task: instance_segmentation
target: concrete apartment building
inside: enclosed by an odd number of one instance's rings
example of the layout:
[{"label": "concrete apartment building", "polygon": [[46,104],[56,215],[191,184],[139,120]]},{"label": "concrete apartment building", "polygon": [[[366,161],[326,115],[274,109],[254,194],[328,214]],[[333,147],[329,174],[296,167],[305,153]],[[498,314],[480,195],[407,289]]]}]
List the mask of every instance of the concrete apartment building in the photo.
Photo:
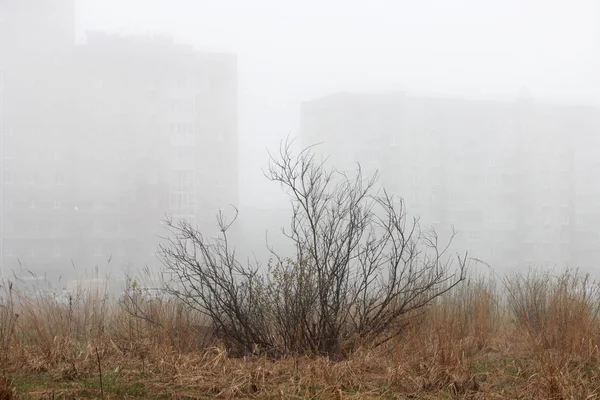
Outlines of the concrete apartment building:
[{"label": "concrete apartment building", "polygon": [[470,255],[484,260],[500,270],[531,265],[563,265],[591,267],[600,263],[599,250],[600,183],[593,179],[600,171],[600,165],[592,155],[600,133],[600,112],[595,108],[539,104],[527,98],[511,101],[479,101],[411,96],[401,93],[377,95],[357,94],[337,94],[305,103],[302,108],[302,139],[304,144],[323,143],[315,148],[338,168],[347,169],[360,161],[367,173],[379,169],[381,184],[395,194],[404,198],[410,215],[419,215],[423,224],[434,226],[443,237],[448,237],[452,225],[459,232],[454,243],[455,250],[469,250]]},{"label": "concrete apartment building", "polygon": [[105,267],[110,257],[114,268],[129,264],[138,267],[156,264],[156,251],[160,235],[165,233],[161,221],[169,214],[175,219],[184,218],[200,226],[214,225],[214,216],[219,207],[237,203],[237,61],[235,55],[198,52],[163,37],[122,37],[89,32],[86,45],[75,45],[73,0],[8,0],[0,4],[0,16],[6,23],[0,24],[0,124],[2,181],[1,185],[1,257],[4,274],[23,265],[35,272],[55,277],[70,272],[73,263],[81,270],[90,270],[97,265]]}]

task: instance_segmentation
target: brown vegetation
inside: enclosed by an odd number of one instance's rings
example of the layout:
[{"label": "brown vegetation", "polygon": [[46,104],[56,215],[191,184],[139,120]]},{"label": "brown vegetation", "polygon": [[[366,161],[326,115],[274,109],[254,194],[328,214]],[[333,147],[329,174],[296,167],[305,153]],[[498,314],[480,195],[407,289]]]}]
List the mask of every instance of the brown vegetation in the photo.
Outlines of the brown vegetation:
[{"label": "brown vegetation", "polygon": [[[204,318],[177,300],[163,296],[148,297],[131,281],[128,294],[116,303],[100,292],[91,290],[75,292],[68,302],[60,303],[48,295],[21,292],[13,285],[3,286],[0,310],[0,398],[124,398],[343,398],[465,398],[584,399],[600,397],[598,346],[600,342],[599,287],[573,270],[556,276],[538,271],[525,276],[515,275],[500,281],[487,278],[469,279],[431,304],[394,340],[376,349],[366,346],[339,362],[326,357],[291,355],[275,359],[264,356],[231,357],[218,342],[208,341],[203,324]],[[101,388],[99,366],[103,377]]]},{"label": "brown vegetation", "polygon": [[324,168],[306,149],[294,158],[286,142],[277,160],[272,157],[268,177],[286,189],[294,215],[286,234],[297,250],[293,259],[280,257],[275,251],[267,268],[239,263],[227,238],[228,222],[220,215],[221,238],[207,239],[187,222],[169,225],[174,231],[160,253],[170,279],[152,292],[133,278],[118,299],[108,298],[106,286],[82,288],[64,298],[3,283],[0,298],[0,399],[115,398],[422,398],[588,399],[600,397],[598,350],[600,342],[600,286],[573,270],[555,276],[540,270],[501,278],[467,275],[467,257],[448,257],[435,232],[421,229],[417,220],[407,221],[403,201],[373,189],[376,179],[364,179],[359,168],[355,177]]},{"label": "brown vegetation", "polygon": [[450,291],[466,278],[467,257],[447,254],[452,237],[445,244],[433,229],[422,229],[417,218],[408,218],[403,200],[376,188],[377,174],[365,179],[359,166],[354,176],[331,169],[317,161],[309,146],[296,155],[292,151],[292,141],[282,143],[278,157],[271,157],[267,177],[280,185],[288,196],[292,213],[290,224],[283,232],[295,249],[292,259],[282,256],[270,247],[272,257],[267,268],[241,262],[228,238],[228,230],[233,223],[218,214],[219,238],[206,238],[193,224],[183,221],[177,224],[167,221],[172,234],[161,247],[160,258],[171,278],[166,287],[168,293],[195,310],[207,316],[231,355],[259,354],[275,357],[292,354],[318,355],[341,359],[367,344],[372,349],[391,341],[404,332],[407,323],[440,296]]}]

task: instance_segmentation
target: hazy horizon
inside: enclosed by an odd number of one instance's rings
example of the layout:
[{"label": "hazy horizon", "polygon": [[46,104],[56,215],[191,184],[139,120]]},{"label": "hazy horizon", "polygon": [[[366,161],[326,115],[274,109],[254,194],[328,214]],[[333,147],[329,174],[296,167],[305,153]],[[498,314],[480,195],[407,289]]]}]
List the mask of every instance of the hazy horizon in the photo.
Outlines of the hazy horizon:
[{"label": "hazy horizon", "polygon": [[[454,224],[457,229],[456,250],[468,250],[504,269],[529,264],[590,266],[600,264],[600,162],[596,153],[600,140],[600,0],[580,0],[572,3],[510,0],[501,3],[470,0],[413,2],[384,0],[285,3],[272,0],[226,0],[218,2],[183,0],[5,0],[0,3],[0,101],[0,143],[2,153],[0,269],[17,265],[23,257],[41,270],[62,268],[75,255],[86,265],[96,265],[117,254],[120,262],[157,263],[156,252],[165,213],[199,224],[204,232],[215,233],[215,213],[233,204],[241,211],[239,225],[244,256],[264,247],[264,230],[276,235],[289,217],[289,204],[280,186],[264,178],[269,151],[276,151],[284,138],[296,138],[305,145],[324,142],[316,151],[343,169],[361,162],[367,171],[380,170],[382,185],[406,200],[409,212],[448,237]],[[120,40],[112,35],[168,36],[196,52],[163,43]],[[86,32],[109,33],[96,35],[87,41]],[[408,96],[382,96],[401,92]],[[516,101],[526,96],[534,102]]]},{"label": "hazy horizon", "polygon": [[319,2],[311,0],[292,5],[272,0],[211,2],[207,1],[107,0],[101,2],[79,0],[77,12],[77,37],[82,40],[86,30],[100,30],[123,34],[170,34],[177,42],[193,44],[197,50],[225,51],[238,54],[239,70],[239,129],[241,205],[255,207],[285,206],[274,187],[265,181],[260,169],[266,162],[266,148],[275,148],[283,137],[299,135],[299,110],[301,102],[341,91],[366,92],[406,91],[408,94],[513,100],[524,86],[536,101],[563,104],[600,104],[600,30],[598,26],[600,3],[596,0],[582,0],[569,3],[513,0],[502,2],[456,1],[400,2],[380,0],[367,3],[358,1]]}]

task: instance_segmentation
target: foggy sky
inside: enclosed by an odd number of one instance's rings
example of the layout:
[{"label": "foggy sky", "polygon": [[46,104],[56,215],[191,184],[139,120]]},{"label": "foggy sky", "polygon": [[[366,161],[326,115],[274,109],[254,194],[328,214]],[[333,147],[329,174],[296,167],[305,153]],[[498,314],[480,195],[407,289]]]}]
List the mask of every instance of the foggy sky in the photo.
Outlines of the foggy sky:
[{"label": "foggy sky", "polygon": [[79,40],[83,40],[85,31],[89,29],[123,33],[171,33],[177,42],[191,43],[199,50],[218,50],[234,52],[239,55],[239,117],[241,205],[265,208],[281,203],[277,188],[265,180],[260,169],[266,162],[266,148],[273,148],[287,134],[298,135],[300,102],[339,91],[358,91],[379,92],[402,90],[414,94],[483,98],[514,99],[522,86],[526,86],[536,101],[566,104],[600,104],[600,30],[598,26],[600,4],[599,0],[551,1],[507,0],[503,1],[459,0],[417,1],[372,0],[283,2],[279,0],[101,0],[80,0],[77,11]]}]

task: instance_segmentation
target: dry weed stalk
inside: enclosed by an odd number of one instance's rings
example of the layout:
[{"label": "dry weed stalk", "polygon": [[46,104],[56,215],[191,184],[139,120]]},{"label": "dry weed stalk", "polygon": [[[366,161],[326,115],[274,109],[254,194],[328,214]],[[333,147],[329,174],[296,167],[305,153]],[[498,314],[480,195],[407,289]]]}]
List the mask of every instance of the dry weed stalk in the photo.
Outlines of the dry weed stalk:
[{"label": "dry weed stalk", "polygon": [[[596,398],[600,397],[600,368],[597,351],[600,327],[595,311],[599,301],[595,284],[572,270],[556,276],[540,272],[507,277],[509,290],[489,278],[471,277],[414,316],[402,335],[376,349],[360,348],[341,362],[324,357],[296,355],[274,359],[262,356],[234,357],[218,344],[208,347],[200,340],[192,340],[199,318],[197,314],[187,314],[179,301],[162,294],[137,297],[136,307],[125,306],[127,295],[119,302],[107,299],[101,291],[74,292],[72,301],[61,302],[40,293],[25,293],[12,286],[12,312],[20,315],[14,322],[10,344],[0,366],[7,379],[4,385],[13,396],[27,396],[17,382],[28,379],[48,382],[47,386],[28,389],[34,399],[45,393],[56,393],[67,398],[78,398],[77,390],[92,381],[95,386],[86,388],[92,397],[119,398],[113,382],[136,383],[149,392],[140,391],[139,397],[151,392],[159,397],[174,398],[191,393],[228,398],[380,398],[384,397],[545,399]],[[63,382],[70,382],[76,389],[57,389]],[[99,358],[104,387],[98,387]],[[4,295],[2,305],[8,310],[8,298]]]}]

